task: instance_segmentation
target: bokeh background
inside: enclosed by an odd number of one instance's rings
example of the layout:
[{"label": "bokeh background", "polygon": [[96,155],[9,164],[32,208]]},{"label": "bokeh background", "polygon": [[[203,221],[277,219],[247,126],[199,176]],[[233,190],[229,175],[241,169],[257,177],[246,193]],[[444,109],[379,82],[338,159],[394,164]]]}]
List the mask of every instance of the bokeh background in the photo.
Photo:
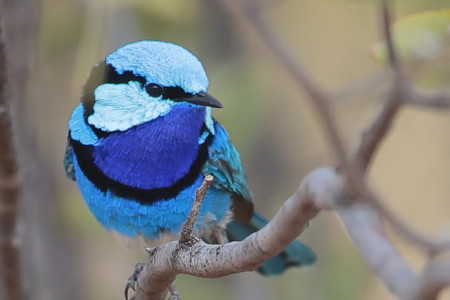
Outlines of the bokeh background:
[{"label": "bokeh background", "polygon": [[[124,250],[95,220],[86,207],[73,182],[66,179],[62,162],[67,133],[67,122],[73,109],[79,102],[79,94],[92,66],[113,50],[126,43],[143,39],[171,41],[184,46],[198,56],[206,68],[210,81],[210,93],[222,101],[225,108],[214,112],[215,116],[228,130],[241,155],[258,210],[270,218],[297,187],[304,176],[315,167],[336,164],[314,113],[304,96],[259,39],[216,5],[215,1],[199,0],[132,0],[128,1],[100,0],[41,0],[39,23],[32,48],[31,71],[28,102],[19,106],[19,118],[26,119],[35,144],[33,160],[40,160],[39,182],[44,182],[46,196],[29,206],[25,216],[34,228],[22,229],[29,233],[29,260],[34,261],[27,270],[36,299],[122,299],[123,287],[136,262],[145,260],[145,255]],[[335,104],[337,119],[344,133],[349,150],[357,145],[361,133],[379,109],[380,101],[389,78],[372,56],[372,48],[379,39],[379,18],[376,1],[336,0],[265,1],[265,15],[326,90],[337,95]],[[378,153],[370,175],[373,184],[392,208],[423,232],[449,234],[450,188],[450,117],[449,112],[406,107],[400,114],[392,131]],[[389,293],[371,273],[347,237],[335,215],[329,212],[322,212],[300,238],[314,248],[319,258],[316,266],[307,270],[290,270],[280,277],[266,279],[252,272],[218,279],[200,279],[179,275],[177,284],[183,299],[391,299]],[[410,76],[421,88],[440,88],[450,86],[450,65],[447,58],[417,69]],[[425,10],[450,7],[450,0],[402,0],[394,3],[397,18]],[[393,236],[405,257],[418,269],[422,266],[424,253]]]}]

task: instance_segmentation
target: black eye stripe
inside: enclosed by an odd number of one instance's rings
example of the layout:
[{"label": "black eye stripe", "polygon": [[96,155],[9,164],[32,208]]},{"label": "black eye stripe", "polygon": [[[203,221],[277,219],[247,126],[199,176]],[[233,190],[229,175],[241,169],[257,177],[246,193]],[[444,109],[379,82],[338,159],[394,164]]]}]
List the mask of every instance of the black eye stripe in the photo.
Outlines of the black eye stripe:
[{"label": "black eye stripe", "polygon": [[116,84],[127,83],[131,81],[135,81],[140,83],[141,85],[145,85],[146,81],[145,77],[133,74],[131,71],[127,71],[122,73],[122,74],[117,73],[117,72],[113,66],[106,64],[105,63],[106,66],[104,81],[103,83],[109,83]]},{"label": "black eye stripe", "polygon": [[[99,85],[107,83],[118,84],[127,83],[131,81],[139,82],[143,88],[147,89],[147,87],[155,83],[150,83],[148,85],[145,77],[133,74],[130,70],[119,74],[114,67],[108,64],[104,60],[92,68],[90,75],[83,89],[83,93],[81,98],[84,108],[84,115],[86,120],[93,112],[93,106],[95,102],[94,91]],[[165,87],[161,86],[162,90],[162,99],[169,99],[175,101],[182,101],[182,99],[190,98],[194,94],[187,93],[180,87]]]},{"label": "black eye stripe", "polygon": [[164,99],[168,99],[176,101],[184,98],[188,98],[193,96],[193,94],[187,93],[180,87],[164,87],[163,98]]},{"label": "black eye stripe", "polygon": [[169,99],[174,101],[178,101],[184,99],[189,98],[193,96],[194,95],[190,93],[186,93],[181,87],[166,87],[162,86],[152,83],[145,85],[144,88],[148,94],[152,97],[158,97],[162,96],[162,99]]}]

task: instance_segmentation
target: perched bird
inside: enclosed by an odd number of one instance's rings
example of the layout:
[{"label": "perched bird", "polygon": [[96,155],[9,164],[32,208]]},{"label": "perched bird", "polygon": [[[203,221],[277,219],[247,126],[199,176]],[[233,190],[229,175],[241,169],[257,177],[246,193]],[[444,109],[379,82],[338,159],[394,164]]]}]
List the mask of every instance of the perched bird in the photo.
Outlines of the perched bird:
[{"label": "perched bird", "polygon": [[[240,240],[265,225],[267,221],[253,211],[253,202],[237,150],[229,140],[227,132],[211,115],[211,108],[221,108],[221,103],[207,93],[208,80],[201,62],[192,54],[182,47],[168,42],[150,41],[139,41],[119,48],[94,67],[84,88],[80,103],[74,110],[69,122],[69,132],[64,163],[67,176],[76,181],[83,197],[92,213],[106,229],[123,237],[124,243],[130,245],[132,241],[141,241],[141,244],[154,245],[177,236],[192,207],[195,192],[206,174],[214,175],[214,180],[204,199],[197,218],[194,233],[209,242],[223,242],[229,240]],[[261,266],[257,271],[267,275],[282,273],[288,266],[303,266],[312,264],[315,260],[315,255],[309,248],[295,240],[281,253]]]}]

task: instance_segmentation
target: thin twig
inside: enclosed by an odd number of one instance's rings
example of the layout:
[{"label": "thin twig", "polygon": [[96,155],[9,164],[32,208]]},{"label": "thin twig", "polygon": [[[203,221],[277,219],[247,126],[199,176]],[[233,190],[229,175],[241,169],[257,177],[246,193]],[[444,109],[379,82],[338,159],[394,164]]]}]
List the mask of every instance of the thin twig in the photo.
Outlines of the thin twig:
[{"label": "thin twig", "polygon": [[428,108],[441,109],[450,109],[450,91],[439,91],[441,92],[427,93],[423,93],[413,92],[407,100],[407,104],[426,107]]},{"label": "thin twig", "polygon": [[7,57],[4,33],[3,28],[2,16],[0,11],[0,269],[1,285],[5,295],[5,299],[22,299],[23,297],[19,257],[19,249],[15,242],[15,230],[17,219],[17,212],[19,199],[20,183],[18,172],[17,154],[12,126],[11,107],[11,95],[8,89],[7,66]]},{"label": "thin twig", "polygon": [[409,93],[405,90],[403,86],[394,86],[389,95],[381,111],[367,130],[365,130],[362,136],[361,143],[355,155],[355,162],[364,173],[365,173],[382,141],[384,139],[391,128],[395,117],[400,109],[405,98],[405,94]]},{"label": "thin twig", "polygon": [[400,63],[396,49],[394,43],[392,35],[391,24],[392,24],[391,19],[391,10],[389,4],[392,1],[388,0],[384,0],[381,4],[381,16],[383,33],[387,51],[389,64],[396,74],[397,73],[401,72],[401,68]]},{"label": "thin twig", "polygon": [[405,78],[392,37],[390,13],[388,0],[382,2],[381,7],[381,12],[383,33],[388,55],[389,64],[394,73],[394,83],[387,97],[385,104],[380,113],[375,119],[368,129],[363,134],[361,143],[355,155],[354,163],[358,164],[362,171],[365,173],[369,165],[381,142],[386,136],[392,126],[393,121],[402,105],[411,93],[411,87]]},{"label": "thin twig", "polygon": [[349,102],[349,98],[356,98],[360,99],[361,94],[367,95],[368,93],[374,95],[380,93],[377,91],[381,91],[383,86],[385,86],[392,81],[391,74],[385,69],[381,69],[363,77],[352,80],[337,87],[331,89],[326,93],[335,100],[333,101],[339,101],[339,104]]},{"label": "thin twig", "polygon": [[200,207],[205,196],[208,190],[214,179],[213,175],[206,175],[200,187],[196,189],[193,205],[188,217],[182,227],[181,230],[179,242],[181,243],[185,243],[189,242],[192,238],[192,233],[194,226]]}]

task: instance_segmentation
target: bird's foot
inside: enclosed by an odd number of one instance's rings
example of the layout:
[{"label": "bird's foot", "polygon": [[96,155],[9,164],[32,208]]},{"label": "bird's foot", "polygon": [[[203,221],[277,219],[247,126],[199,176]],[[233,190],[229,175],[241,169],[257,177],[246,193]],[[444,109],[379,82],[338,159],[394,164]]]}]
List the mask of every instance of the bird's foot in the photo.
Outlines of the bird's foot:
[{"label": "bird's foot", "polygon": [[145,265],[144,263],[137,263],[134,268],[132,274],[128,279],[124,289],[124,292],[125,300],[128,300],[128,292],[130,288],[134,291],[135,291],[136,284],[138,277],[140,273],[143,269]]},{"label": "bird's foot", "polygon": [[178,291],[176,287],[175,282],[172,282],[170,286],[169,287],[169,292],[171,293],[170,300],[181,300],[180,296],[179,295]]}]

